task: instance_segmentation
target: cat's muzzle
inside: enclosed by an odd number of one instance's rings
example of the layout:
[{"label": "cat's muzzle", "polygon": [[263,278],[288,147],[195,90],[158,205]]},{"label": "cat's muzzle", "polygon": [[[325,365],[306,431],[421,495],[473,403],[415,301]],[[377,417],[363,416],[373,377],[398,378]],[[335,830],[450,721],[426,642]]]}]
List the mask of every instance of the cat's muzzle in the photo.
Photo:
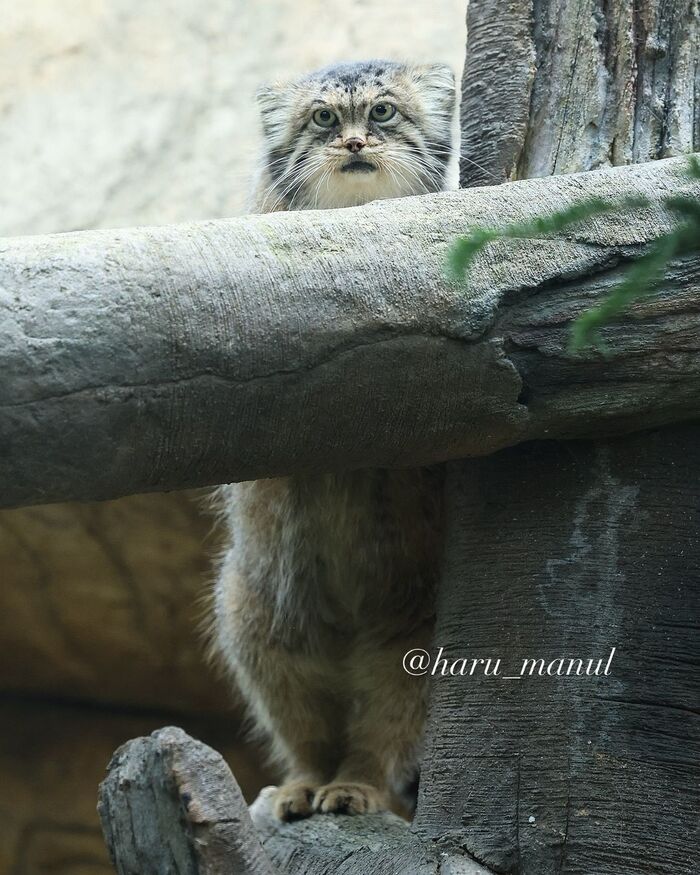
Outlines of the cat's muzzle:
[{"label": "cat's muzzle", "polygon": [[363,159],[355,158],[348,161],[341,166],[341,172],[358,173],[371,173],[377,170],[377,166]]}]

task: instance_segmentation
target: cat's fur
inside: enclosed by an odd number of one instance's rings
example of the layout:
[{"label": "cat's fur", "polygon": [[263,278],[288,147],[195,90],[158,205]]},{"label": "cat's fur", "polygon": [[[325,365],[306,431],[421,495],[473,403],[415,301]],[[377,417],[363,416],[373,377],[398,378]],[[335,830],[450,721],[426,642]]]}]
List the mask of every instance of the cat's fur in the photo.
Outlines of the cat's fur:
[{"label": "cat's fur", "polygon": [[[282,820],[306,816],[314,811],[358,813],[387,807],[392,789],[414,777],[421,743],[426,695],[425,680],[409,676],[402,667],[402,657],[410,648],[430,646],[441,532],[441,487],[439,470],[368,470],[338,474],[315,474],[231,485],[219,491],[231,535],[215,590],[214,647],[242,690],[257,724],[271,738],[273,754],[284,769],[284,781],[276,795],[276,812]],[[381,199],[444,189],[451,144],[454,85],[452,73],[442,65],[409,65],[374,61],[330,67],[288,84],[272,86],[259,92],[266,147],[255,190],[253,210],[264,211],[343,207]]]}]

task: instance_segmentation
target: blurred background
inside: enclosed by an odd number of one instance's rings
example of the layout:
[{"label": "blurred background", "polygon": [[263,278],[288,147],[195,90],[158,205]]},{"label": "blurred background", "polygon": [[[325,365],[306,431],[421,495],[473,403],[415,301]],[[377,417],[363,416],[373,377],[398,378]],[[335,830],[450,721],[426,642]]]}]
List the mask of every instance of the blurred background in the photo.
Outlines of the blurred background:
[{"label": "blurred background", "polygon": [[[80,229],[170,223],[240,214],[260,139],[253,95],[259,84],[339,60],[372,57],[448,62],[460,77],[465,43],[465,0],[257,0],[25,0],[21,5],[3,0],[0,16],[0,235],[38,234]],[[179,493],[132,497],[102,504],[64,504],[0,512],[0,875],[90,875],[111,872],[95,812],[97,787],[113,750],[128,739],[174,722],[224,752],[248,799],[272,777],[263,770],[261,753],[242,739],[240,710],[233,694],[206,663],[200,631],[218,533],[199,496]]]}]

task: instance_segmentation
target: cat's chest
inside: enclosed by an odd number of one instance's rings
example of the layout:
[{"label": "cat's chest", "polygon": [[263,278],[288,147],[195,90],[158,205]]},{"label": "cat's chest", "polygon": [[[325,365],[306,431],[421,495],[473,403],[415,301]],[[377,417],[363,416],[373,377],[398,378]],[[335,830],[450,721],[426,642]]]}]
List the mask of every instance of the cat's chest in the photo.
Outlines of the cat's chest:
[{"label": "cat's chest", "polygon": [[424,469],[397,471],[375,469],[337,474],[307,475],[242,484],[231,488],[232,527],[238,562],[251,586],[268,593],[289,617],[312,613],[327,624],[366,622],[374,614],[411,612],[421,603],[434,583],[439,522],[439,483]]},{"label": "cat's chest", "polygon": [[296,566],[295,577],[298,587],[307,588],[319,609],[328,619],[341,614],[353,619],[361,616],[371,604],[380,600],[392,583],[388,556],[400,547],[391,543],[382,524],[383,512],[380,484],[382,473],[375,471],[360,471],[336,475],[324,475],[293,478],[288,484],[289,493],[286,497],[289,512],[284,523],[287,559]]}]

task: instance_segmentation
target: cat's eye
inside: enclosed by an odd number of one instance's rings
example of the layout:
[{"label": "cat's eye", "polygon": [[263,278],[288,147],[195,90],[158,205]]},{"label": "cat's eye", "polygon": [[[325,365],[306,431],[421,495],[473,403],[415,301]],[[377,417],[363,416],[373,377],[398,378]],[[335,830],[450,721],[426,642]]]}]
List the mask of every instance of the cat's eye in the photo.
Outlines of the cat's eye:
[{"label": "cat's eye", "polygon": [[373,107],[370,112],[370,118],[375,121],[380,122],[384,122],[392,118],[396,113],[396,108],[393,104],[386,102],[380,102]]},{"label": "cat's eye", "polygon": [[321,127],[326,128],[332,127],[337,121],[337,115],[329,109],[325,108],[322,108],[315,111],[312,117],[314,122]]}]

